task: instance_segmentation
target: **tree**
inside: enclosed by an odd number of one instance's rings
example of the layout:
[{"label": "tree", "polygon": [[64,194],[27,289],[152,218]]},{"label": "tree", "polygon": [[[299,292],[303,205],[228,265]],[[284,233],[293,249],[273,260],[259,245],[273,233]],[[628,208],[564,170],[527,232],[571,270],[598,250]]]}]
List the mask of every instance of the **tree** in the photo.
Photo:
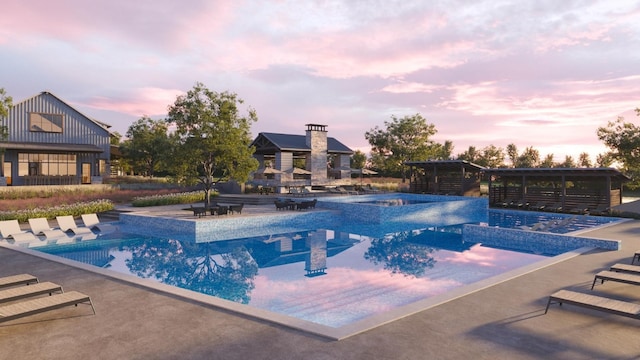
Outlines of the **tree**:
[{"label": "tree", "polygon": [[505,158],[504,151],[502,148],[497,147],[493,145],[488,145],[490,146],[485,147],[478,152],[474,146],[470,146],[468,150],[462,154],[458,155],[458,160],[465,160],[487,168],[497,168],[503,166]]},{"label": "tree", "polygon": [[468,150],[462,153],[457,156],[457,159],[474,163],[478,163],[479,157],[480,159],[480,154],[476,149],[474,146],[469,146]]},{"label": "tree", "polygon": [[164,159],[168,158],[170,146],[170,140],[167,132],[168,130],[166,121],[160,120],[153,120],[145,115],[130,126],[126,134],[128,139],[123,142],[121,146],[121,150],[123,155],[132,166],[135,172],[153,177],[160,167]]},{"label": "tree", "polygon": [[350,162],[350,167],[356,169],[361,169],[365,167],[367,158],[365,153],[357,149],[351,157]]},{"label": "tree", "polygon": [[553,154],[547,154],[544,160],[540,163],[540,167],[543,168],[551,168],[555,167],[554,157]]},{"label": "tree", "polygon": [[592,163],[591,163],[589,154],[587,152],[583,152],[579,155],[578,166],[581,167],[588,168],[592,167]]},{"label": "tree", "polygon": [[507,145],[507,154],[511,162],[512,166],[513,167],[517,167],[518,150],[516,145],[512,143]]},{"label": "tree", "polygon": [[576,166],[576,164],[572,156],[566,154],[564,162],[560,163],[559,166],[559,167],[566,168],[575,168]]},{"label": "tree", "polygon": [[517,166],[515,167],[522,168],[534,168],[539,166],[540,162],[540,158],[539,151],[530,146],[526,148],[523,152],[517,159]]},{"label": "tree", "polygon": [[[12,97],[7,95],[4,88],[0,88],[0,143],[7,141],[9,136],[8,127],[5,123],[6,119],[8,118],[10,109],[13,107],[13,103]],[[4,160],[5,148],[0,145],[0,177],[4,177]]]},{"label": "tree", "polygon": [[426,123],[426,119],[419,114],[399,118],[392,116],[390,121],[385,121],[386,130],[376,127],[365,133],[365,137],[372,147],[371,160],[374,168],[379,169],[387,175],[401,175],[404,182],[406,178],[404,163],[413,160],[441,159],[447,152],[451,152],[451,143],[443,145],[434,142],[431,137],[437,133],[435,125]]},{"label": "tree", "polygon": [[239,107],[243,102],[236,94],[228,92],[217,93],[208,89],[201,82],[196,84],[186,95],[178,96],[174,104],[170,106],[167,121],[176,126],[175,137],[177,144],[172,160],[178,175],[186,179],[195,178],[202,184],[205,195],[205,207],[209,206],[211,191],[216,182],[226,178],[243,183],[247,181],[250,173],[258,168],[258,161],[252,156],[255,148],[249,146],[252,140],[250,133],[251,124],[257,120],[255,109],[249,108],[247,115],[241,115]]},{"label": "tree", "polygon": [[[634,180],[629,187],[636,187],[639,185],[640,173],[640,128],[632,123],[625,122],[623,117],[618,117],[616,121],[609,121],[607,127],[598,128],[597,133],[598,137],[610,150],[608,154],[614,161],[618,161],[622,166],[622,171],[631,176]],[[640,116],[640,107],[636,111],[637,115]]]}]

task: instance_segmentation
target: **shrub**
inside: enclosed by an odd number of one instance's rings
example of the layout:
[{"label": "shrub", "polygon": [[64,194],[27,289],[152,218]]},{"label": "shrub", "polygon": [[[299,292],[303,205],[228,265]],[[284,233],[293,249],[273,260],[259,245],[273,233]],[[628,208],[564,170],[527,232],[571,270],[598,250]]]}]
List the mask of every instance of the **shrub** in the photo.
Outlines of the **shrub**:
[{"label": "shrub", "polygon": [[83,202],[67,205],[62,205],[45,208],[38,208],[10,211],[4,211],[0,212],[0,220],[12,220],[16,219],[20,222],[27,222],[29,218],[43,218],[52,219],[58,216],[70,215],[75,216],[80,216],[81,214],[96,213],[108,211],[114,209],[113,203],[109,200],[94,200],[96,201]]},{"label": "shrub", "polygon": [[191,203],[205,200],[204,199],[204,192],[200,191],[193,192],[187,192],[170,194],[146,196],[142,197],[137,197],[132,200],[132,206],[138,207],[155,206],[182,204]]}]

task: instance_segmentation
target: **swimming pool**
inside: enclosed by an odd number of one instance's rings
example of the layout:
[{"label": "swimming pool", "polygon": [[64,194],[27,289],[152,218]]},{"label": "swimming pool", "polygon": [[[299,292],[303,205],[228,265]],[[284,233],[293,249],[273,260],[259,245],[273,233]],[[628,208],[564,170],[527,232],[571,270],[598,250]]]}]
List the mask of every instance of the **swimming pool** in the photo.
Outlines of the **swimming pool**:
[{"label": "swimming pool", "polygon": [[[528,266],[541,266],[561,259],[565,255],[553,256],[582,247],[598,245],[576,236],[515,230],[520,226],[542,221],[555,221],[560,214],[537,214],[520,211],[489,210],[478,200],[449,197],[445,200],[429,198],[421,203],[391,207],[352,204],[344,197],[330,205],[331,199],[317,202],[320,209],[308,212],[279,212],[271,216],[218,218],[202,221],[191,218],[186,220],[141,214],[122,214],[120,227],[124,232],[98,236],[91,240],[73,239],[65,244],[48,243],[38,247],[39,251],[88,264],[108,272],[141,279],[146,287],[159,283],[217,297],[213,304],[300,329],[339,339],[429,307],[491,283],[497,278],[511,277]],[[581,217],[572,222],[586,228],[608,223],[617,219]],[[543,243],[544,247],[530,247],[537,242]],[[363,221],[354,220],[366,213]]]}]

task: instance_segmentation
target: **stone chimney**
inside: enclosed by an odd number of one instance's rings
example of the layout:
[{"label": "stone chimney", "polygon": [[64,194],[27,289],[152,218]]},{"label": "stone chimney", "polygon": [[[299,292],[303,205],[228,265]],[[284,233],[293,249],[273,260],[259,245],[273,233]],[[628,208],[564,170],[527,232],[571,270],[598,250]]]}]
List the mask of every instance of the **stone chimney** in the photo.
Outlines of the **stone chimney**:
[{"label": "stone chimney", "polygon": [[327,179],[327,131],[326,129],[327,125],[311,124],[306,124],[306,144],[311,150],[310,156],[307,160],[307,169],[312,172],[311,176],[312,184],[318,184],[325,183]]}]

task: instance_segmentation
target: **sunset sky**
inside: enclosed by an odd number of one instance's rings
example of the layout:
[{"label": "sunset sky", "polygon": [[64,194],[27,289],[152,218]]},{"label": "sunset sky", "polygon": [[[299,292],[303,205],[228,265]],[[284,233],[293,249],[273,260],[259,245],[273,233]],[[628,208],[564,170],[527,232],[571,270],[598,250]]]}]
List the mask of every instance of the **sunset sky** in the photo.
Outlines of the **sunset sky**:
[{"label": "sunset sky", "polygon": [[234,92],[258,113],[259,121],[252,126],[253,137],[262,131],[303,135],[307,123],[326,124],[330,135],[355,150],[370,151],[363,133],[391,119],[419,113],[439,130],[433,140],[454,142],[454,156],[474,146],[479,149],[491,144],[504,148],[514,142],[521,151],[530,145],[539,150],[542,158],[553,153],[557,162],[586,151],[594,158],[606,150],[595,131],[620,116],[640,124],[633,109],[640,106],[640,1],[541,1],[407,1],[224,1],[32,0],[4,2],[0,14],[0,86],[17,102],[48,90],[86,115],[112,125],[112,130],[124,135],[131,124],[144,115],[161,120],[176,97],[202,81],[210,90]]}]

